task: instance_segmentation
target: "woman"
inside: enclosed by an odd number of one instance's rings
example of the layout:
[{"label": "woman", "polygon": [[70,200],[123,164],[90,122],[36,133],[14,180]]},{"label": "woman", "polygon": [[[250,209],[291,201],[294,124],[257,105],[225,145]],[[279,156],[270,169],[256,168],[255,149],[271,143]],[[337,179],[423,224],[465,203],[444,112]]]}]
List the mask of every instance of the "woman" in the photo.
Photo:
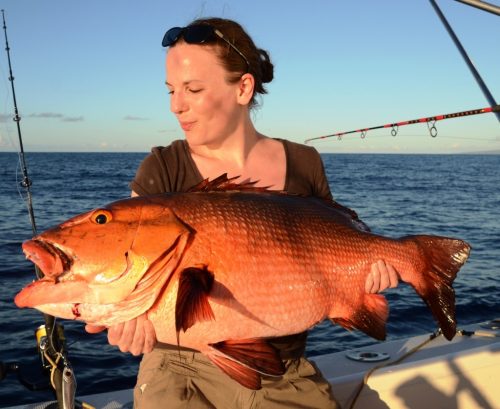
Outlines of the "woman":
[{"label": "woman", "polygon": [[[304,195],[332,198],[319,154],[313,148],[265,136],[256,131],[251,119],[251,109],[256,106],[256,95],[267,93],[263,85],[273,80],[273,66],[266,51],[258,49],[242,27],[233,21],[221,19],[196,20],[184,28],[173,28],[164,35],[163,46],[168,47],[166,62],[166,82],[170,95],[171,110],[176,116],[185,135],[185,140],[172,142],[171,146],[154,148],[141,164],[131,185],[133,195],[144,195],[175,191],[185,191],[205,178],[213,179],[224,173],[240,181],[251,180],[258,181],[257,185]],[[304,358],[306,333],[273,339],[273,343],[279,350],[288,372],[281,379],[263,377],[262,390],[255,391],[244,388],[224,374],[197,351],[182,350],[172,345],[156,345],[154,328],[144,315],[136,319],[109,329],[108,338],[110,343],[134,354],[145,353],[140,369],[134,396],[136,408],[238,408],[242,407],[283,408],[335,408],[336,404],[327,381],[323,378],[315,366]],[[366,292],[375,292],[397,285],[397,275],[393,268],[380,261],[374,265],[366,283]],[[97,332],[98,328],[88,326],[88,331]]]}]

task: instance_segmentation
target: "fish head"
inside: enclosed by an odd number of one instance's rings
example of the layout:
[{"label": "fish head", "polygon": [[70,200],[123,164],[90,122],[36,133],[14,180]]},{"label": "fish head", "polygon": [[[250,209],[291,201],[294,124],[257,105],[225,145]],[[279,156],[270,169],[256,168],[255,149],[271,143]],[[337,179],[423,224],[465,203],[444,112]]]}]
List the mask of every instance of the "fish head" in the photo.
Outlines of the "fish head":
[{"label": "fish head", "polygon": [[83,280],[88,282],[113,280],[114,277],[124,271],[126,266],[126,255],[131,246],[133,238],[138,226],[138,209],[122,209],[110,206],[96,209],[74,217],[53,228],[46,231],[30,240],[24,242],[22,247],[26,257],[38,266],[46,278],[56,280]]},{"label": "fish head", "polygon": [[[26,257],[39,267],[45,277],[24,288],[15,298],[15,303],[20,307],[33,307],[62,318],[78,318],[90,323],[103,322],[101,317],[81,316],[82,306],[75,313],[75,305],[86,304],[86,311],[92,310],[87,306],[94,305],[97,316],[102,313],[104,304],[111,313],[114,309],[125,308],[126,301],[137,304],[137,297],[144,296],[148,287],[151,297],[159,292],[158,286],[162,286],[179,262],[191,230],[175,214],[168,206],[140,197],[123,200],[76,216],[46,231],[23,243],[22,247]],[[162,274],[163,278],[159,280],[150,276]],[[147,309],[146,304],[154,302],[150,300],[140,308]],[[147,280],[148,285],[140,284]]]}]

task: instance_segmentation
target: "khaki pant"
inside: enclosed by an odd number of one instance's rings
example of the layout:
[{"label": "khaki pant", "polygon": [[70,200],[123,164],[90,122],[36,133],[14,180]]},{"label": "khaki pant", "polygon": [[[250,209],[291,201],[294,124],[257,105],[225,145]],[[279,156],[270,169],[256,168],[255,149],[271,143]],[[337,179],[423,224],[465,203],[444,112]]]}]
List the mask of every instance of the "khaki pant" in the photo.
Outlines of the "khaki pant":
[{"label": "khaki pant", "polygon": [[333,409],[339,407],[332,395],[330,385],[322,376],[316,366],[304,358],[285,360],[287,371],[282,377],[263,377],[261,390],[256,391],[245,388],[230,378],[199,352],[171,349],[162,349],[158,348],[149,354],[145,354],[141,363],[137,383],[134,392],[134,409],[178,409],[182,408],[199,409],[279,409]]}]

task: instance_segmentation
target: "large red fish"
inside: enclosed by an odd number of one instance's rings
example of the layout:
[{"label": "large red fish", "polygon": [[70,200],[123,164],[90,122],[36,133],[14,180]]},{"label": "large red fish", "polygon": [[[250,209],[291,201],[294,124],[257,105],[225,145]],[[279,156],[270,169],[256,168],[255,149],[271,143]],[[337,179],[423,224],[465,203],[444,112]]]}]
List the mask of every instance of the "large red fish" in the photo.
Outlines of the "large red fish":
[{"label": "large red fish", "polygon": [[404,281],[412,286],[430,308],[445,336],[450,340],[456,332],[454,291],[451,285],[458,271],[469,256],[470,246],[461,240],[436,236],[420,235],[392,239],[367,232],[354,214],[334,202],[259,190],[247,185],[234,185],[226,177],[198,186],[198,191],[125,199],[75,217],[23,243],[23,249],[28,258],[39,266],[46,277],[27,286],[14,298],[18,307],[33,307],[54,316],[107,326],[131,319],[145,312],[153,323],[159,341],[200,350],[226,373],[248,388],[260,387],[260,373],[279,376],[284,371],[277,352],[264,339],[301,332],[328,318],[348,329],[358,329],[377,339],[384,339],[388,307],[385,296],[365,293],[364,285],[372,264],[381,258],[394,266]]}]

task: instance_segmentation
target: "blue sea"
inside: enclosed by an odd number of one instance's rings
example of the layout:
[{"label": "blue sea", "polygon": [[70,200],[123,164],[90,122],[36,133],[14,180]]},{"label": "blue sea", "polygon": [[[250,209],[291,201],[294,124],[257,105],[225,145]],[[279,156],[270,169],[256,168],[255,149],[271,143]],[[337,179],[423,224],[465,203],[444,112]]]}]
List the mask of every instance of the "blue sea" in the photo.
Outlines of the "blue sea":
[{"label": "blue sea", "polygon": [[[471,257],[455,281],[458,326],[500,317],[500,155],[413,155],[327,154],[323,156],[329,182],[335,198],[341,203],[355,209],[361,218],[377,233],[393,237],[415,234],[435,234],[463,238],[472,245]],[[130,195],[128,184],[145,153],[28,153],[26,157],[32,185],[34,209],[39,232],[77,214]],[[22,180],[17,153],[0,153],[0,362],[19,365],[24,376],[39,365],[34,332],[43,321],[41,314],[35,310],[19,309],[13,303],[14,294],[34,278],[34,266],[23,257],[21,243],[32,236],[23,190],[18,184]],[[105,334],[90,335],[85,332],[82,323],[63,321],[70,360],[76,375],[79,395],[129,388],[134,385],[139,360],[108,345]],[[427,308],[409,287],[402,285],[386,292],[391,310],[387,328],[388,340],[432,332],[437,328]],[[325,322],[312,330],[309,337],[307,355],[312,356],[363,346],[376,341],[360,333],[348,331]],[[52,399],[51,391],[29,391],[19,381],[16,373],[9,373],[0,383],[0,407]]]}]

